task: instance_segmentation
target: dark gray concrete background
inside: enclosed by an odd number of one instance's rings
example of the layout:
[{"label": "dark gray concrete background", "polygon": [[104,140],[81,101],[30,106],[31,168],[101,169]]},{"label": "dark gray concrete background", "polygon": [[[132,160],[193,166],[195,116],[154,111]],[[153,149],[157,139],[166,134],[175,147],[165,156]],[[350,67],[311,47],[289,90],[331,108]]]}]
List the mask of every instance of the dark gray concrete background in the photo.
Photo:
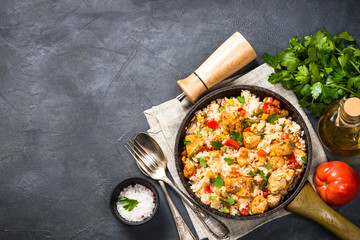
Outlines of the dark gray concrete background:
[{"label": "dark gray concrete background", "polygon": [[[161,201],[160,209],[152,221],[142,226],[132,227],[121,224],[111,214],[108,202],[112,188],[123,179],[143,176],[123,146],[126,141],[140,131],[145,131],[149,128],[142,111],[176,97],[180,92],[175,82],[185,77],[198,67],[222,42],[236,31],[242,33],[254,47],[259,57],[248,68],[253,68],[263,63],[261,56],[264,52],[274,53],[288,47],[288,39],[296,35],[300,37],[312,34],[325,26],[330,33],[337,34],[346,30],[360,41],[360,5],[358,1],[342,0],[314,1],[285,0],[269,1],[215,1],[127,0],[99,1],[50,1],[38,0],[28,1],[0,0],[0,239],[177,239],[177,233],[165,199],[158,185]],[[334,235],[310,220],[293,214],[266,224],[241,239],[335,239]],[[352,202],[336,210],[360,227],[360,195]],[[186,220],[190,224],[188,216],[178,197],[171,191],[174,200]],[[360,173],[360,167],[355,160],[346,159]],[[314,127],[317,121],[317,117],[310,117]],[[329,153],[329,160],[340,159]]]}]

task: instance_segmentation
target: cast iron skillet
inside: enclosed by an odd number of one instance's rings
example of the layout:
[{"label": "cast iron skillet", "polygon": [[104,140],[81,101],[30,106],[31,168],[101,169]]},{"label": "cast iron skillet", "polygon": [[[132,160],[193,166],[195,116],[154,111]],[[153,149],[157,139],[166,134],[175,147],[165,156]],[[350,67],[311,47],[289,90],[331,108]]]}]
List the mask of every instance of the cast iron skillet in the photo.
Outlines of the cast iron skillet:
[{"label": "cast iron skillet", "polygon": [[[240,85],[238,86],[221,88],[221,89],[212,92],[198,101],[187,114],[181,124],[176,138],[175,153],[176,164],[177,170],[183,185],[189,194],[201,207],[214,214],[223,217],[233,219],[256,219],[264,217],[274,213],[286,207],[296,196],[301,190],[307,180],[311,164],[312,148],[310,135],[306,125],[303,119],[299,113],[291,103],[277,93],[261,87],[245,85]],[[242,90],[248,90],[253,94],[262,99],[265,97],[272,97],[279,100],[281,108],[289,111],[289,116],[298,124],[304,132],[304,139],[306,144],[307,162],[305,169],[302,173],[296,187],[288,193],[280,204],[274,208],[268,210],[261,214],[244,216],[235,216],[221,212],[201,202],[201,200],[191,191],[189,180],[183,176],[183,170],[184,167],[181,158],[182,158],[181,153],[184,149],[183,139],[185,138],[186,129],[197,111],[205,107],[214,100],[225,97],[235,97],[240,96]]]}]

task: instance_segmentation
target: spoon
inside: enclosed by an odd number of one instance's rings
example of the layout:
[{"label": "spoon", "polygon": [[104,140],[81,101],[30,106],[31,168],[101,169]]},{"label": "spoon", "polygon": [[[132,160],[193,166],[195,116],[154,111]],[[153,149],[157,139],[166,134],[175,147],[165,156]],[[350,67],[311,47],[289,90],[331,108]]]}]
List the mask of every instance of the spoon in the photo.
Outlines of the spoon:
[{"label": "spoon", "polygon": [[144,133],[138,133],[134,139],[134,143],[128,143],[128,145],[131,149],[133,151],[133,155],[137,161],[138,165],[140,165],[141,169],[145,171],[147,175],[156,180],[162,181],[166,183],[171,187],[181,196],[184,201],[194,212],[198,216],[200,220],[208,229],[215,237],[223,239],[228,239],[230,231],[225,224],[210,215],[202,210],[193,199],[189,197],[175,185],[173,183],[165,174],[166,164],[167,161],[165,156],[160,147],[154,139],[148,135]]},{"label": "spoon", "polygon": [[[180,240],[189,240],[193,239],[194,240],[196,239],[192,233],[183,219],[175,205],[172,200],[167,190],[163,181],[158,180],[159,183],[163,191],[168,202],[168,205],[173,216],[174,221],[179,235]],[[144,175],[149,176],[139,164],[137,160],[136,162],[139,168]]]}]

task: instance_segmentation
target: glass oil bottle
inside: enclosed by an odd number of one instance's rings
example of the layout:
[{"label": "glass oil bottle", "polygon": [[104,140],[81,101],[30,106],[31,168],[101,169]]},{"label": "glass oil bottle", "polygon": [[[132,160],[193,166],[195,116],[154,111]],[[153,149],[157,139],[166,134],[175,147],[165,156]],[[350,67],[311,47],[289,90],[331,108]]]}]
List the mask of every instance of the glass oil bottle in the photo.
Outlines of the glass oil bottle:
[{"label": "glass oil bottle", "polygon": [[353,156],[360,155],[360,99],[353,97],[351,98],[338,100],[330,104],[323,112],[318,123],[318,134],[324,146],[330,151],[340,156]]}]

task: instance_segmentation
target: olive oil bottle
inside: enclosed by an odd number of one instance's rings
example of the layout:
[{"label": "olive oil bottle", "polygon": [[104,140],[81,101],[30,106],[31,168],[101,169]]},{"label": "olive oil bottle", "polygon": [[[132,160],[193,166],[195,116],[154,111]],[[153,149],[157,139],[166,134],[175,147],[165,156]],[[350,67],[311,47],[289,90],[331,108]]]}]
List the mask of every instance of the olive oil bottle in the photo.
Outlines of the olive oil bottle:
[{"label": "olive oil bottle", "polygon": [[353,156],[360,155],[360,99],[354,97],[349,99],[344,98],[336,101],[329,105],[323,112],[318,123],[318,134],[324,146],[330,151],[341,156]]}]

